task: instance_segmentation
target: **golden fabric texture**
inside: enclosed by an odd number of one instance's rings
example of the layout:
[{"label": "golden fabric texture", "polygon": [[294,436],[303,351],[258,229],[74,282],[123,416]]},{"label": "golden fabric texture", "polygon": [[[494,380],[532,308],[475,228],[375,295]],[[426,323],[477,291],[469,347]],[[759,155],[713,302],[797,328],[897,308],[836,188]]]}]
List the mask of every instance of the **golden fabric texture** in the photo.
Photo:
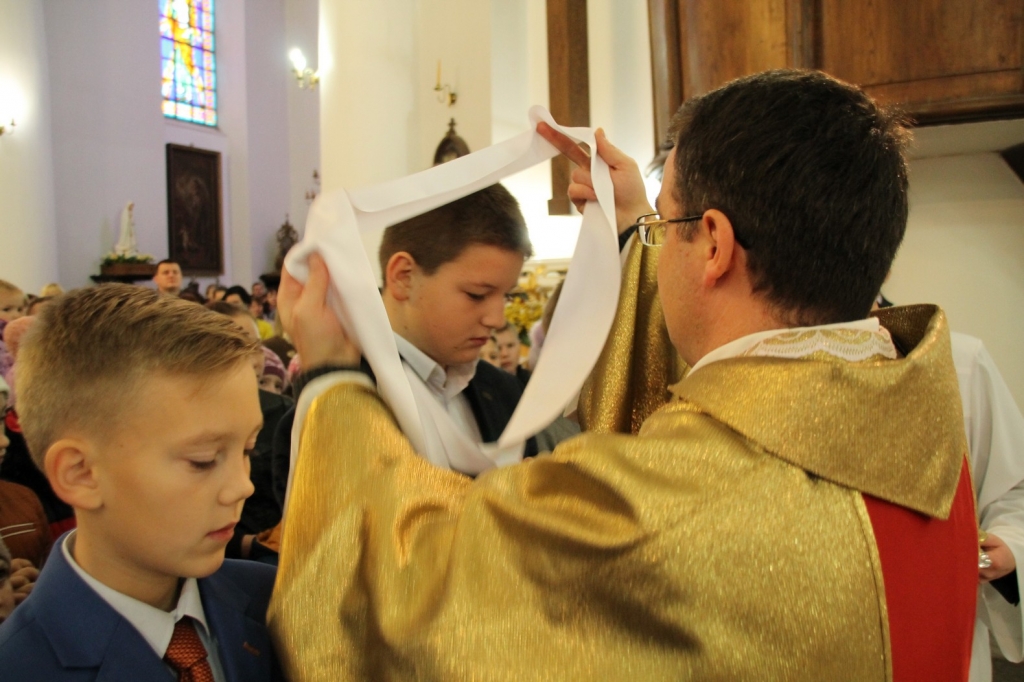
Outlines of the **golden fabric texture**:
[{"label": "golden fabric texture", "polygon": [[944,313],[933,305],[882,310],[878,315],[883,327],[899,326],[901,320],[917,319],[917,329],[901,328],[902,340],[912,349],[905,360],[873,360],[845,364],[821,354],[797,361],[771,358],[739,357],[710,363],[673,388],[678,398],[698,404],[701,410],[764,447],[767,451],[813,474],[937,518],[947,519],[967,449],[959,390],[951,356],[949,332]]},{"label": "golden fabric texture", "polygon": [[686,366],[671,344],[664,321],[661,302],[657,292],[657,266],[660,247],[644,246],[635,238],[622,273],[622,290],[615,319],[606,344],[590,376],[581,391],[577,415],[582,429],[587,432],[608,433],[638,433],[645,419],[670,399],[668,387],[682,377]]},{"label": "golden fabric texture", "polygon": [[[944,319],[936,309],[894,312],[895,333],[911,352],[906,359],[848,363],[826,356],[800,360],[737,358],[710,364],[674,387],[681,399],[664,406],[681,363],[657,344],[642,344],[636,338],[664,329],[659,305],[620,304],[620,317],[582,402],[591,431],[561,444],[553,453],[471,479],[432,466],[415,454],[377,394],[358,384],[339,384],[316,399],[301,429],[277,581],[267,618],[288,678],[294,682],[353,680],[696,680],[889,681],[892,674],[883,578],[869,518],[857,484],[877,485],[881,493],[938,512],[948,508],[945,457],[961,464],[963,433],[949,434],[946,420],[960,417]],[[630,256],[623,299],[654,281],[637,249]],[[616,386],[637,373],[645,379],[631,389]],[[885,484],[888,477],[922,476],[910,482]]]},{"label": "golden fabric texture", "polygon": [[554,454],[482,475],[476,481],[433,467],[412,453],[383,404],[366,388],[349,384],[335,387],[317,400],[304,425],[269,622],[290,680],[888,680],[887,636],[872,536],[862,523],[860,494],[807,475],[687,403],[672,403],[648,419],[639,436],[587,434],[564,443]]}]

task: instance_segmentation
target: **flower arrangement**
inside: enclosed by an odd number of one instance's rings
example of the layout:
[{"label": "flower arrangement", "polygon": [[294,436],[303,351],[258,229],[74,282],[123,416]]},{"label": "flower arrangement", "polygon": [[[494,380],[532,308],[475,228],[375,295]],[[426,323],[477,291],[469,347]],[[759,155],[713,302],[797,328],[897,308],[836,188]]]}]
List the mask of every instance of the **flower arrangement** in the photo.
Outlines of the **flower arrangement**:
[{"label": "flower arrangement", "polygon": [[124,264],[151,264],[154,258],[152,255],[139,253],[134,255],[123,255],[112,252],[105,255],[100,265],[105,266]]},{"label": "flower arrangement", "polygon": [[525,347],[530,345],[529,330],[542,318],[545,305],[550,295],[550,288],[542,286],[537,279],[545,274],[546,269],[542,264],[536,268],[526,273],[517,286],[509,295],[505,305],[505,317],[508,322],[518,328],[520,341]]}]

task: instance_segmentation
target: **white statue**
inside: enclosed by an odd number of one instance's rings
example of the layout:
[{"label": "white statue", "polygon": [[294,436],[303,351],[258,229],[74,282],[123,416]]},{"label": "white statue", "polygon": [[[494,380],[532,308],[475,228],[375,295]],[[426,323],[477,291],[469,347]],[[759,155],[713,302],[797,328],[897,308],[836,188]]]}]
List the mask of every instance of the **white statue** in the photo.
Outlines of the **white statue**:
[{"label": "white statue", "polygon": [[138,256],[137,245],[134,226],[133,213],[134,203],[129,201],[121,212],[120,233],[118,242],[114,249],[114,253],[119,256],[132,258]]}]

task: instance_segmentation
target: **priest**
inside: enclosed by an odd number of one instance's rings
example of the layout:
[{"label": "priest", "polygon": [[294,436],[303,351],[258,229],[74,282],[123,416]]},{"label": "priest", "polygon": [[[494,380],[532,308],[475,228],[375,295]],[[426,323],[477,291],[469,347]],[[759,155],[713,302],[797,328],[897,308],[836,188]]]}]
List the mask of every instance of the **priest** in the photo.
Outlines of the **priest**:
[{"label": "priest", "polygon": [[[314,255],[305,286],[285,274],[279,297],[281,317],[320,388],[301,425],[270,625],[291,680],[897,680],[966,681],[974,616],[979,539],[946,318],[935,306],[896,308],[865,319],[905,232],[907,213],[906,129],[861,91],[819,73],[775,71],[741,79],[685,103],[677,114],[657,209],[648,206],[637,165],[598,135],[596,151],[610,165],[621,241],[628,250],[616,323],[579,406],[585,433],[534,460],[470,477],[437,468],[417,456],[360,366],[360,354],[327,304],[328,270]],[[589,173],[576,169],[569,196],[581,203],[594,199]],[[548,130],[551,141],[574,160],[586,161],[583,152]]]}]

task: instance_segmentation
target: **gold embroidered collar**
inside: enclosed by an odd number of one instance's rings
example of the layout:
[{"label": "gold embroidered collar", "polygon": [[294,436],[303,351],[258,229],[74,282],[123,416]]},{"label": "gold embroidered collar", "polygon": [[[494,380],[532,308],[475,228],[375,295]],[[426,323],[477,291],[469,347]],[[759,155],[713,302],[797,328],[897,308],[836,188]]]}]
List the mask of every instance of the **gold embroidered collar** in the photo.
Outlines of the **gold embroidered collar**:
[{"label": "gold embroidered collar", "polygon": [[934,305],[917,305],[878,311],[877,317],[906,357],[892,360],[878,357],[853,363],[820,352],[797,360],[766,357],[739,357],[713,362],[672,387],[672,392],[692,408],[718,419],[778,457],[823,478],[937,518],[947,519],[967,448],[958,385],[951,354],[949,331],[944,313]]}]

